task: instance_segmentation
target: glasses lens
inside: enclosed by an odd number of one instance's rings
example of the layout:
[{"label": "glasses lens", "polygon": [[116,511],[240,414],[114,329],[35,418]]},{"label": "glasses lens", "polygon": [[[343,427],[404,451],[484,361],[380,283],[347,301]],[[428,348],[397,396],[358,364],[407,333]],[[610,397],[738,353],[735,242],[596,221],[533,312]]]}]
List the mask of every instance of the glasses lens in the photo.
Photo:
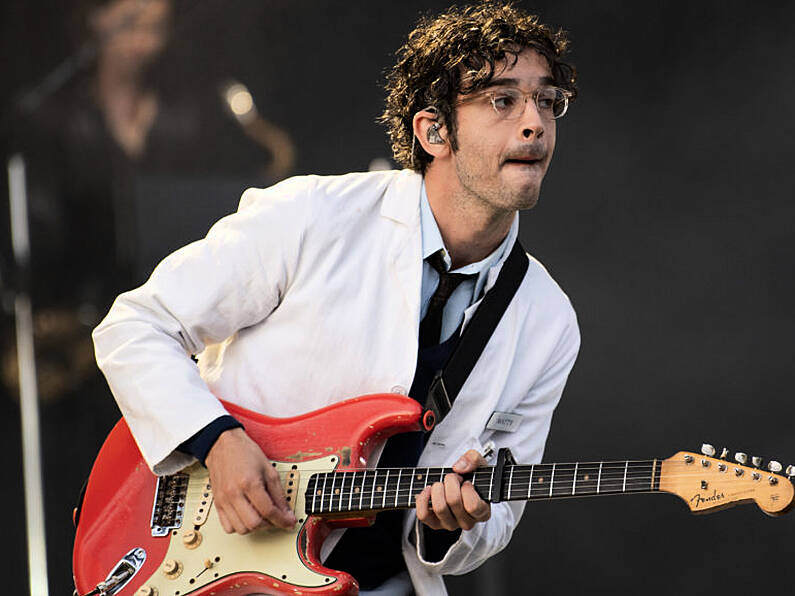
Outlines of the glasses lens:
[{"label": "glasses lens", "polygon": [[518,89],[506,88],[495,91],[491,94],[491,102],[494,109],[501,118],[506,119],[513,119],[520,115],[524,105],[524,96]]},{"label": "glasses lens", "polygon": [[549,114],[553,118],[559,118],[565,114],[568,106],[568,98],[563,90],[555,87],[545,87],[538,90],[536,97],[536,103],[541,113]]}]

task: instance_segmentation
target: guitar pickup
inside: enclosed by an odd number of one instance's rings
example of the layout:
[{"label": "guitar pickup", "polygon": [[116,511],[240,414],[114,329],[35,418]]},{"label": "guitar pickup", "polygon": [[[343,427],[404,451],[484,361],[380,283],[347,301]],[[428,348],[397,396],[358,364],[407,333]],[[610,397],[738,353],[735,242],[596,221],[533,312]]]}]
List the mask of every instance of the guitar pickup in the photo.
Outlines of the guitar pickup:
[{"label": "guitar pickup", "polygon": [[295,513],[299,482],[300,478],[300,473],[296,465],[293,465],[288,473],[284,474],[282,484],[285,493],[288,506],[293,513]]}]

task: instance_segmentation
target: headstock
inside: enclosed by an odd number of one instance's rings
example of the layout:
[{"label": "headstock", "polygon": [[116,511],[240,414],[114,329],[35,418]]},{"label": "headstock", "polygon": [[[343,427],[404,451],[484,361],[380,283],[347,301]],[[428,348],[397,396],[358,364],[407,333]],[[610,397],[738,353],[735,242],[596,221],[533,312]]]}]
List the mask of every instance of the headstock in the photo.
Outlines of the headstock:
[{"label": "headstock", "polygon": [[795,496],[792,480],[795,475],[795,466],[787,466],[786,476],[781,474],[782,465],[772,460],[766,470],[761,469],[762,459],[757,457],[751,458],[754,467],[747,466],[748,456],[743,453],[736,453],[734,462],[727,460],[728,450],[724,448],[719,459],[715,457],[716,451],[711,445],[703,445],[701,454],[680,452],[662,462],[659,487],[663,491],[675,494],[684,500],[694,513],[705,513],[753,501],[767,514],[773,516],[784,514],[792,507]]}]

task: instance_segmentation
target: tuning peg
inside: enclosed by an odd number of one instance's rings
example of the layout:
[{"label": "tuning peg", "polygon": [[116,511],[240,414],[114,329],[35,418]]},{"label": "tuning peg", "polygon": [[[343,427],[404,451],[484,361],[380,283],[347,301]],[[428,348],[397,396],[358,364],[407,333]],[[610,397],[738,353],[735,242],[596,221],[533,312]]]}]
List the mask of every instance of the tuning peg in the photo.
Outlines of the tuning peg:
[{"label": "tuning peg", "polygon": [[720,459],[721,459],[725,460],[728,456],[729,455],[729,451],[728,449],[724,447],[721,452]]},{"label": "tuning peg", "polygon": [[714,446],[704,443],[706,444],[702,444],[701,451],[701,453],[709,457],[711,457],[715,455],[716,454],[716,450]]},{"label": "tuning peg", "polygon": [[783,468],[782,464],[774,460],[771,460],[768,465],[768,469],[770,472],[777,473],[781,472]]},{"label": "tuning peg", "polygon": [[789,465],[786,469],[786,473],[788,477],[792,477],[795,476],[795,466],[791,465]]},{"label": "tuning peg", "polygon": [[757,468],[761,467],[763,460],[761,457],[756,456],[752,456],[751,460],[754,467],[758,467]]},{"label": "tuning peg", "polygon": [[734,457],[735,461],[742,465],[743,465],[747,464],[748,458],[747,454],[741,452],[737,452]]}]

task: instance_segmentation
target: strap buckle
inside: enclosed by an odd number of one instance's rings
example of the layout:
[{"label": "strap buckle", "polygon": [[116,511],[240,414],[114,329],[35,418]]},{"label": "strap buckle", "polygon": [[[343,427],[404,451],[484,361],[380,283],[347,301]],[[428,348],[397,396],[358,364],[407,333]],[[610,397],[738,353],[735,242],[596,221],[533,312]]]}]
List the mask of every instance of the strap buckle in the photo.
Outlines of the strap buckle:
[{"label": "strap buckle", "polygon": [[438,370],[435,374],[434,378],[430,386],[425,406],[425,411],[422,418],[423,425],[426,431],[430,432],[438,421],[440,421],[447,415],[451,408],[452,404],[444,382],[442,370]]}]

